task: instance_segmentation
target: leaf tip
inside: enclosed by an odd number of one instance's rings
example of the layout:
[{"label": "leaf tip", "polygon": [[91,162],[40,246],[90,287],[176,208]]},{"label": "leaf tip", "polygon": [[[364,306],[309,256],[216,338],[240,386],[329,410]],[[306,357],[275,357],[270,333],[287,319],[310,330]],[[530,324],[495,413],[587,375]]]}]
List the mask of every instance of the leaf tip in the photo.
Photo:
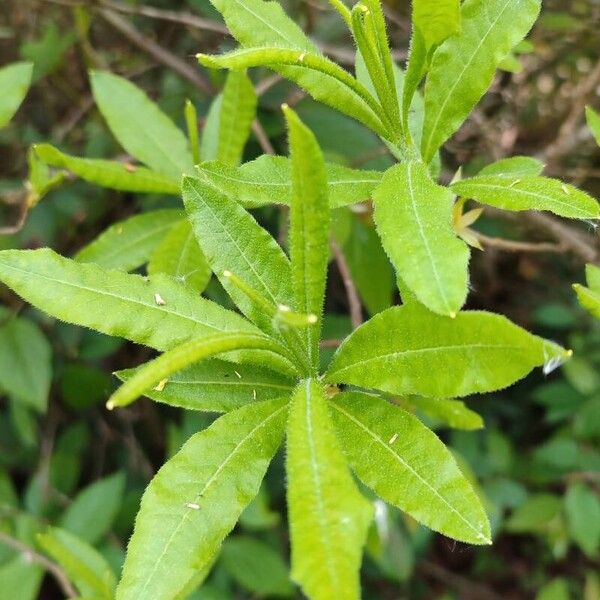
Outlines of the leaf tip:
[{"label": "leaf tip", "polygon": [[222,276],[225,278],[231,278],[233,274],[232,273],[232,272],[228,270],[224,270],[222,273]]},{"label": "leaf tip", "polygon": [[457,313],[455,311],[451,311],[449,314],[449,315],[451,319],[455,319],[457,317]]},{"label": "leaf tip", "polygon": [[109,400],[106,404],[106,408],[110,411],[112,411],[116,406],[113,400]]}]

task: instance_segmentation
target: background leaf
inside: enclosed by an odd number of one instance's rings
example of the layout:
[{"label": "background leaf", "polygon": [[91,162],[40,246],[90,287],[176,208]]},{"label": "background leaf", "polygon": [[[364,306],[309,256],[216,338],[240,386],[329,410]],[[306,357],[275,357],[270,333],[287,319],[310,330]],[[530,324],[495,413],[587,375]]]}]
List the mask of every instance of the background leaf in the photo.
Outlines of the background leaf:
[{"label": "background leaf", "polygon": [[4,127],[11,119],[21,104],[27,93],[32,78],[33,66],[31,62],[19,62],[4,66],[0,70],[0,90],[2,90],[0,97],[0,128]]}]

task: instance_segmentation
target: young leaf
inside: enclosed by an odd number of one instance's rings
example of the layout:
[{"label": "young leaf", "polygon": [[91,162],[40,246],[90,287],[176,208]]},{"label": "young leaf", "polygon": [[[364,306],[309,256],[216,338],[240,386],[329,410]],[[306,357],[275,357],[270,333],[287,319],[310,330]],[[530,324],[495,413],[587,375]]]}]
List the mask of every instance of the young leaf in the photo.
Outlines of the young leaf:
[{"label": "young leaf", "polygon": [[412,15],[413,27],[420,32],[423,37],[425,44],[426,53],[440,44],[449,37],[458,33],[461,28],[460,0],[413,0],[413,8]]},{"label": "young leaf", "polygon": [[26,95],[30,85],[33,71],[33,64],[29,62],[19,62],[7,65],[0,69],[0,128],[4,127],[11,119],[21,104]]},{"label": "young leaf", "polygon": [[421,149],[424,160],[429,163],[437,150],[459,127],[490,86],[497,67],[514,46],[526,36],[536,19],[540,9],[540,0],[466,0],[461,7],[462,32],[447,39],[434,53],[425,89],[425,102],[426,106],[424,132]]},{"label": "young leaf", "polygon": [[185,104],[184,113],[190,149],[192,154],[193,161],[195,165],[199,164],[201,160],[200,157],[200,148],[198,126],[198,118],[196,108],[194,104],[191,100],[187,99]]},{"label": "young leaf", "polygon": [[573,286],[577,294],[580,304],[595,317],[600,319],[600,268],[590,264],[586,266],[586,270],[588,287],[577,284]]},{"label": "young leaf", "polygon": [[152,254],[148,266],[148,274],[164,273],[183,283],[200,294],[209,282],[212,273],[204,255],[197,242],[188,219],[173,226],[156,248]]},{"label": "young leaf", "polygon": [[[287,157],[264,155],[252,161],[244,164],[236,169],[215,161],[201,163],[197,170],[201,178],[234,198],[245,207],[251,208],[273,203],[290,205],[292,200],[292,186],[291,163]],[[376,171],[358,170],[335,164],[326,164],[329,204],[332,209],[368,200],[376,186],[380,183],[382,174]]]},{"label": "young leaf", "polygon": [[426,167],[422,163],[406,162],[387,171],[380,186],[374,191],[374,217],[383,246],[403,280],[422,303],[436,313],[453,316],[460,310],[467,296],[469,251],[467,245],[455,235],[451,223],[453,196],[449,190],[434,183],[431,179]]},{"label": "young leaf", "polygon": [[452,428],[470,431],[481,429],[485,426],[482,417],[477,413],[469,409],[462,401],[433,398],[411,398],[410,403],[413,407],[428,417],[437,421],[439,421]]},{"label": "young leaf", "polygon": [[600,115],[590,107],[588,106],[586,110],[587,123],[595,138],[599,146],[600,144]]},{"label": "young leaf", "polygon": [[146,193],[157,193],[178,195],[180,190],[179,180],[148,169],[144,167],[132,166],[119,162],[99,159],[90,159],[71,156],[63,153],[56,148],[48,144],[38,144],[34,146],[34,153],[46,164],[54,167],[66,169],[87,182],[107,188],[123,191]]},{"label": "young leaf", "polygon": [[233,71],[228,74],[221,101],[219,135],[217,153],[217,159],[226,164],[236,166],[240,163],[245,145],[250,134],[252,124],[256,116],[257,98],[252,82],[244,72]]},{"label": "young leaf", "polygon": [[427,49],[424,37],[419,29],[413,28],[410,45],[408,61],[401,95],[402,101],[402,122],[405,135],[410,134],[419,147],[422,136],[422,122],[417,135],[415,135],[409,125],[411,108],[414,102],[415,97],[418,96],[417,91],[423,77],[427,64]]},{"label": "young leaf", "polygon": [[344,383],[380,389],[395,394],[415,394],[437,398],[459,397],[501,389],[524,377],[535,367],[568,359],[571,353],[550,342],[530,334],[501,316],[477,311],[459,313],[454,320],[432,314],[415,302],[401,307],[393,307],[377,315],[354,332],[339,348],[328,370],[327,381],[334,383]]},{"label": "young leaf", "polygon": [[233,199],[210,185],[191,177],[185,177],[183,185],[183,198],[196,238],[212,269],[236,304],[247,317],[267,331],[273,331],[272,319],[259,310],[246,295],[234,286],[222,274],[229,270],[274,304],[291,306],[293,298],[290,263],[283,251],[269,233],[260,226],[248,212]]},{"label": "young leaf", "polygon": [[524,156],[516,156],[508,158],[501,159],[483,167],[479,172],[477,176],[504,176],[513,179],[520,176],[526,177],[529,176],[540,176],[544,169],[544,164],[540,161],[532,157]]},{"label": "young leaf", "polygon": [[362,549],[372,516],[372,508],[359,492],[349,472],[335,435],[322,388],[313,380],[308,379],[300,384],[293,394],[288,425],[287,459],[288,499],[292,552],[292,578],[301,585],[305,594],[313,600],[354,600],[360,596],[358,574],[361,562]]},{"label": "young leaf", "polygon": [[[250,334],[243,332],[232,332],[207,336],[181,345],[166,352],[159,357],[145,364],[112,395],[107,404],[108,409],[128,405],[156,385],[165,386],[170,376],[175,373],[205,359],[236,350],[266,350],[280,356],[284,361],[287,353],[285,348],[281,347],[278,343],[263,334]],[[290,371],[295,370],[290,362]]]},{"label": "young leaf", "polygon": [[383,132],[379,119],[382,115],[381,107],[365,87],[358,82],[346,71],[330,60],[318,54],[292,48],[266,47],[253,47],[237,50],[220,56],[196,55],[202,65],[212,68],[244,69],[261,66],[279,67],[296,66],[285,70],[285,76],[294,81],[314,98],[345,113],[375,130]]},{"label": "young leaf", "polygon": [[83,489],[66,509],[61,518],[61,527],[70,532],[89,544],[96,544],[109,531],[120,508],[125,484],[125,478],[123,473],[115,473],[115,474],[97,481]]},{"label": "young leaf", "polygon": [[35,600],[39,598],[39,593],[42,581],[44,577],[44,570],[38,565],[31,562],[26,553],[19,553],[16,557],[0,565],[0,590],[4,591],[9,590],[3,600],[13,600],[17,598],[20,600]]},{"label": "young leaf", "polygon": [[181,211],[165,209],[136,215],[125,220],[114,224],[109,227],[92,242],[79,251],[75,257],[77,261],[84,263],[94,263],[106,269],[117,269],[127,271],[132,271],[147,263],[156,247],[166,235],[178,223],[183,222],[184,215]]},{"label": "young leaf", "polygon": [[2,376],[0,380],[0,389],[14,400],[32,408],[41,413],[45,413],[52,376],[52,348],[44,335],[34,323],[27,319],[12,316],[9,311],[0,307],[0,372]]},{"label": "young leaf", "polygon": [[[81,595],[99,600],[113,600],[117,581],[111,568],[102,555],[90,545],[75,535],[63,529],[55,528],[49,528],[46,532],[37,536],[37,542],[44,551],[62,567]],[[93,516],[102,515],[101,510]]]},{"label": "young leaf", "polygon": [[225,537],[233,528],[241,512],[257,494],[268,465],[282,440],[287,410],[287,404],[280,399],[247,406],[223,416],[206,429],[192,436],[179,452],[161,468],[144,493],[133,536],[130,541],[122,579],[117,589],[116,600],[171,600],[204,565],[211,560]]},{"label": "young leaf", "polygon": [[409,413],[380,398],[361,393],[350,393],[337,394],[331,401],[333,419],[344,451],[355,473],[384,500],[398,507],[423,524],[454,539],[473,544],[491,544],[489,523],[480,501],[448,450],[435,434]]},{"label": "young leaf", "polygon": [[61,257],[48,249],[31,251],[8,250],[0,252],[0,280],[33,305],[55,317],[74,324],[91,328],[106,334],[120,337],[161,350],[167,350],[192,339],[221,332],[232,331],[258,332],[259,331],[239,315],[200,297],[182,285],[165,276],[154,276],[148,279],[142,277],[104,269],[92,264],[83,264]]},{"label": "young leaf", "polygon": [[457,194],[466,198],[474,199],[482,203],[506,210],[518,211],[527,210],[546,210],[565,217],[585,219],[593,219],[600,218],[600,206],[594,198],[572,186],[555,179],[536,176],[509,177],[505,175],[491,176],[480,176],[460,181],[451,185],[451,189]]},{"label": "young leaf", "polygon": [[106,72],[92,71],[90,77],[93,95],[98,107],[116,138],[127,152],[155,171],[179,182],[182,174],[192,172],[193,162],[186,137],[160,109],[137,87],[125,79]]},{"label": "young leaf", "polygon": [[[252,402],[267,400],[290,395],[293,387],[293,381],[275,372],[253,365],[236,365],[213,359],[202,361],[172,375],[161,390],[155,388],[146,392],[146,396],[156,401],[190,410],[213,412],[228,412]],[[123,381],[129,381],[142,367],[120,371],[115,374]]]},{"label": "young leaf", "polygon": [[203,161],[212,160],[216,160],[219,142],[219,130],[221,118],[222,98],[222,94],[217,94],[210,105],[202,132],[201,140],[200,153]]},{"label": "young leaf", "polygon": [[589,557],[594,557],[600,545],[600,501],[596,493],[587,486],[581,483],[574,483],[569,486],[565,498],[565,510],[570,534],[575,541]]},{"label": "young leaf", "polygon": [[327,194],[327,183],[324,160],[318,144],[312,132],[305,126],[291,109],[284,108],[288,129],[292,168],[292,200],[290,212],[290,229],[289,233],[292,283],[294,291],[295,305],[302,313],[317,315],[318,321],[314,326],[305,328],[309,360],[313,367],[317,367],[322,314],[325,292],[328,258],[330,212]]}]

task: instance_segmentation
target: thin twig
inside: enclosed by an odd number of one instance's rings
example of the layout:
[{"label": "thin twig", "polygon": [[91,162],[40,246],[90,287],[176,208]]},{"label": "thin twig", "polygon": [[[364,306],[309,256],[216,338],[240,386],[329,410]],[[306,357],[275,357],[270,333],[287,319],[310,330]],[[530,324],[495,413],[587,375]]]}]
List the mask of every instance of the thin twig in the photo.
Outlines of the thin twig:
[{"label": "thin twig", "polygon": [[347,297],[352,325],[353,330],[357,328],[363,323],[361,302],[348,265],[346,258],[341,249],[335,240],[331,239],[330,243],[334,258],[344,285]]},{"label": "thin twig", "polygon": [[487,246],[497,248],[501,250],[512,252],[551,253],[564,253],[567,249],[564,243],[557,244],[544,242],[538,243],[523,242],[492,237],[487,236],[475,230],[469,230],[482,244],[483,246]]},{"label": "thin twig", "polygon": [[255,119],[252,125],[252,130],[260,145],[262,149],[265,154],[273,155],[275,154],[275,150],[270,141],[268,136],[259,120]]},{"label": "thin twig", "polygon": [[26,559],[41,566],[49,572],[54,578],[67,598],[77,598],[79,595],[73,587],[65,573],[59,565],[51,561],[43,555],[39,553],[32,547],[9,535],[4,532],[0,532],[0,542],[16,551],[25,555]]},{"label": "thin twig", "polygon": [[212,85],[200,75],[199,71],[153,41],[145,37],[125,19],[113,11],[101,8],[98,12],[106,21],[125,36],[128,40],[151,56],[159,62],[171,68],[182,77],[191,83],[206,94],[212,95],[213,92]]},{"label": "thin twig", "polygon": [[321,349],[327,349],[336,348],[340,346],[342,344],[343,340],[339,339],[331,339],[327,340],[322,340],[319,345]]}]

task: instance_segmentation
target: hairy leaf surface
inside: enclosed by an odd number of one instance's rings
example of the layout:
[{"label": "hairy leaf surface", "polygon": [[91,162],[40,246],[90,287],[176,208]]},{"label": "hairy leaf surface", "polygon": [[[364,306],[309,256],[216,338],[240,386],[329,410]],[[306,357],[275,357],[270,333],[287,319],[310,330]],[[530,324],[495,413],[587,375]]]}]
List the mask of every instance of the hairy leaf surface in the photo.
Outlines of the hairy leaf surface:
[{"label": "hairy leaf surface", "polygon": [[[273,203],[290,205],[292,196],[291,162],[287,157],[264,155],[252,161],[244,164],[236,169],[215,161],[205,162],[198,167],[199,176],[214,186],[235,198],[245,207],[255,207]],[[368,170],[358,170],[330,163],[325,165],[327,177],[329,204],[332,209],[368,200],[375,188],[381,181],[382,173]]]},{"label": "hairy leaf surface", "polygon": [[49,144],[38,144],[34,146],[35,154],[47,165],[68,170],[87,182],[115,190],[145,193],[160,193],[178,195],[180,190],[179,180],[140,166],[131,166],[120,162],[98,159],[92,159],[76,157],[65,154]]},{"label": "hairy leaf surface", "polygon": [[289,306],[293,304],[290,263],[283,251],[269,233],[259,225],[251,215],[233,199],[210,185],[195,178],[185,177],[183,187],[183,198],[197,240],[214,272],[236,304],[245,315],[266,330],[272,330],[271,318],[259,310],[246,295],[234,286],[222,272],[229,270],[276,305],[283,304]]},{"label": "hairy leaf surface", "polygon": [[165,209],[141,214],[111,225],[93,241],[78,252],[75,258],[78,262],[94,263],[106,269],[117,269],[127,271],[132,271],[147,263],[156,247],[172,228],[185,217],[182,211]]},{"label": "hairy leaf surface", "polygon": [[459,397],[501,389],[524,377],[535,367],[543,365],[552,360],[566,360],[570,354],[555,344],[532,335],[499,315],[476,311],[459,313],[455,319],[437,316],[415,303],[399,307],[393,307],[377,315],[354,332],[339,348],[328,370],[327,381],[380,389],[395,394],[415,394],[439,398]]},{"label": "hairy leaf surface", "polygon": [[287,406],[282,399],[247,406],[221,417],[207,429],[192,436],[179,452],[161,468],[144,493],[133,536],[130,541],[122,579],[117,590],[116,600],[171,600],[204,565],[211,560],[225,537],[233,528],[241,512],[256,495],[269,463],[281,442],[285,425]]},{"label": "hairy leaf surface", "polygon": [[514,46],[526,36],[536,19],[540,9],[540,0],[466,0],[461,7],[462,28],[460,33],[447,39],[434,53],[425,89],[425,115],[424,132],[421,149],[425,161],[429,162],[440,147],[460,126],[489,87],[498,66]]},{"label": "hairy leaf surface", "polygon": [[587,281],[589,288],[576,283],[573,287],[575,290],[580,304],[594,316],[600,320],[600,268],[594,265],[590,264],[586,266]]},{"label": "hairy leaf surface", "polygon": [[510,178],[505,175],[497,176],[479,176],[457,182],[451,185],[451,189],[457,194],[464,197],[474,199],[482,203],[506,210],[518,211],[527,210],[541,210],[550,211],[558,215],[571,218],[590,219],[600,218],[600,204],[588,194],[558,180],[536,176],[522,176]]},{"label": "hairy leaf surface", "polygon": [[421,397],[410,399],[410,404],[416,409],[428,417],[455,429],[467,430],[467,431],[480,429],[484,427],[484,423],[482,417],[477,413],[469,409],[463,401],[434,398],[428,398]]},{"label": "hairy leaf surface", "polygon": [[524,156],[515,156],[509,158],[501,159],[483,167],[479,172],[477,176],[504,176],[510,178],[515,178],[521,176],[538,176],[544,171],[544,164],[540,161],[532,157]]},{"label": "hairy leaf surface", "polygon": [[467,297],[469,251],[467,245],[456,236],[451,225],[453,198],[451,192],[432,181],[426,167],[422,163],[406,162],[387,171],[380,186],[374,192],[374,217],[384,248],[403,280],[422,303],[436,313],[452,315],[459,311]]},{"label": "hairy leaf surface", "polygon": [[200,297],[184,286],[163,275],[148,278],[105,269],[92,264],[83,264],[62,257],[47,248],[33,251],[8,250],[0,252],[0,279],[28,302],[55,317],[70,323],[91,328],[106,334],[120,337],[161,350],[167,350],[192,339],[216,333],[230,331],[244,331],[255,334],[258,330],[239,315]]},{"label": "hairy leaf surface", "polygon": [[313,600],[329,600],[334,597],[343,600],[354,600],[360,596],[358,571],[361,563],[362,548],[372,516],[372,507],[360,494],[349,471],[335,435],[322,388],[314,381],[309,379],[301,383],[293,394],[288,426],[288,450],[287,459],[288,497],[292,550],[292,576],[302,587],[305,594]]},{"label": "hairy leaf surface", "polygon": [[[155,388],[146,392],[146,396],[158,402],[191,410],[214,412],[228,412],[252,402],[268,400],[292,394],[293,381],[280,374],[254,365],[235,365],[216,359],[209,359],[193,365],[172,375],[160,390]],[[119,371],[115,374],[123,381],[127,381],[143,367]]]},{"label": "hairy leaf surface", "polygon": [[459,32],[461,27],[460,4],[460,0],[414,0],[412,18],[414,27],[419,30],[425,42],[426,52],[443,42],[447,38]]},{"label": "hairy leaf surface", "polygon": [[204,255],[196,240],[189,221],[186,220],[174,225],[154,250],[148,265],[149,274],[164,273],[183,283],[188,287],[198,292],[202,292],[208,283],[212,273]]},{"label": "hairy leaf surface", "polygon": [[252,124],[256,116],[257,98],[252,82],[244,72],[233,71],[228,74],[221,101],[217,159],[226,164],[236,166],[240,163],[245,146],[250,134]]},{"label": "hairy leaf surface", "polygon": [[416,417],[383,399],[360,393],[340,393],[331,400],[332,414],[343,449],[356,475],[384,500],[400,508],[428,527],[455,539],[474,544],[491,544],[489,523],[480,501],[448,450],[435,434],[422,424]]},{"label": "hairy leaf surface", "polygon": [[33,64],[29,62],[18,62],[7,65],[0,69],[0,128],[4,127],[11,119],[21,104],[25,97],[32,79],[33,69]]},{"label": "hairy leaf surface", "polygon": [[186,137],[162,111],[137,87],[125,79],[106,72],[93,71],[90,76],[93,95],[99,109],[106,120],[112,132],[125,150],[155,171],[179,182],[182,174],[193,170],[193,161]]}]

